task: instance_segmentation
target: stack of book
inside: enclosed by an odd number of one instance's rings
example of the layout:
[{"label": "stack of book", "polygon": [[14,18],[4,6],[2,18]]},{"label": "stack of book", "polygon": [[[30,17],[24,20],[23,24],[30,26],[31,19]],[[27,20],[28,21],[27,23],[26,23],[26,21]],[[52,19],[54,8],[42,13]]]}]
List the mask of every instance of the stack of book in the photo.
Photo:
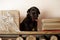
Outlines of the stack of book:
[{"label": "stack of book", "polygon": [[42,30],[60,30],[60,19],[42,19]]}]

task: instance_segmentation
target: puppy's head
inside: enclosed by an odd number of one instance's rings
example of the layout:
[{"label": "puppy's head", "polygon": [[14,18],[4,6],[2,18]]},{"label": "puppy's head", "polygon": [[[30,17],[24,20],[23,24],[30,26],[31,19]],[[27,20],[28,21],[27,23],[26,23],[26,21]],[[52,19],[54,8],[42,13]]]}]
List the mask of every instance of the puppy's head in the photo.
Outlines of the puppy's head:
[{"label": "puppy's head", "polygon": [[36,7],[30,7],[32,8],[28,9],[27,13],[29,14],[26,14],[32,18],[32,20],[37,20],[38,18],[39,13],[40,15],[39,9]]}]

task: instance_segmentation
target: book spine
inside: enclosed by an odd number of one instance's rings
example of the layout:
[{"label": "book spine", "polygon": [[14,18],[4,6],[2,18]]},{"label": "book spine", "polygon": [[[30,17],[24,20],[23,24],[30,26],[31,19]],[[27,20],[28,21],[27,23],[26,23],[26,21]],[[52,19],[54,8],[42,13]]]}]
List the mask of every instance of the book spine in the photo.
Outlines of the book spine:
[{"label": "book spine", "polygon": [[43,23],[42,26],[42,30],[60,30],[60,23]]},{"label": "book spine", "polygon": [[60,19],[42,19],[42,23],[60,23]]}]

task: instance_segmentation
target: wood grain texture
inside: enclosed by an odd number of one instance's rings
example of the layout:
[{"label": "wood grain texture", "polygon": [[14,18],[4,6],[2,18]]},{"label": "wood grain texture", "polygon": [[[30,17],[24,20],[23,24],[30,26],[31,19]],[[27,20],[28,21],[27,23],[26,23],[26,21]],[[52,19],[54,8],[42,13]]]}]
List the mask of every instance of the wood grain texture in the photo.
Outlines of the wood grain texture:
[{"label": "wood grain texture", "polygon": [[2,40],[16,40],[16,38],[2,38]]},{"label": "wood grain texture", "polygon": [[11,33],[0,33],[0,34],[4,35],[8,35],[6,34],[11,35],[13,34],[14,35],[25,35],[23,34],[28,35],[28,34],[31,35],[35,35],[46,34],[60,34],[60,31],[38,31],[40,32],[33,31],[35,32],[31,31],[33,32],[26,31],[28,32],[22,31],[24,32],[20,32],[16,33],[18,32],[14,33],[9,32]]}]

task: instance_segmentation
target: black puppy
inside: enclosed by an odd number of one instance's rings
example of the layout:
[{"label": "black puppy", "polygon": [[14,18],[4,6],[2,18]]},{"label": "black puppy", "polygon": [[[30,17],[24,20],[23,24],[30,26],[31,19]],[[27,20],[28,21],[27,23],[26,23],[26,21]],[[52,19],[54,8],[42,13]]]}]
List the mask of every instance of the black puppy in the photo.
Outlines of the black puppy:
[{"label": "black puppy", "polygon": [[28,9],[27,14],[27,16],[20,25],[20,30],[23,31],[33,31],[31,30],[37,31],[37,22],[38,16],[40,13],[38,8],[36,7],[30,7],[32,8]]}]

